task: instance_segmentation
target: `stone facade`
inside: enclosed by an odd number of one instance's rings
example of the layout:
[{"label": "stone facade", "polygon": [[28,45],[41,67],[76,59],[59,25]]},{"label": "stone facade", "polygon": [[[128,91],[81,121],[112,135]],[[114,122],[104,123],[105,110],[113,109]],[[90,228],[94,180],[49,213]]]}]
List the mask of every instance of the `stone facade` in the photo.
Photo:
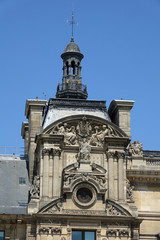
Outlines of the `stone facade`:
[{"label": "stone facade", "polygon": [[[150,151],[144,151],[142,144],[138,141],[131,142],[130,131],[130,112],[135,101],[113,100],[107,112],[104,101],[94,101],[86,100],[87,92],[79,85],[77,94],[77,84],[80,84],[81,76],[80,72],[81,68],[80,62],[83,56],[80,52],[79,48],[72,40],[62,55],[63,63],[63,88],[57,87],[57,98],[48,101],[40,100],[27,100],[25,112],[28,122],[22,124],[22,136],[25,141],[25,154],[29,159],[30,197],[26,214],[0,214],[0,230],[5,232],[5,239],[36,240],[71,240],[73,230],[94,231],[96,240],[131,239],[159,239],[160,234],[160,152]],[[72,89],[67,89],[67,83],[72,80]],[[70,69],[75,67],[72,77]],[[73,84],[76,78],[76,85]]]}]

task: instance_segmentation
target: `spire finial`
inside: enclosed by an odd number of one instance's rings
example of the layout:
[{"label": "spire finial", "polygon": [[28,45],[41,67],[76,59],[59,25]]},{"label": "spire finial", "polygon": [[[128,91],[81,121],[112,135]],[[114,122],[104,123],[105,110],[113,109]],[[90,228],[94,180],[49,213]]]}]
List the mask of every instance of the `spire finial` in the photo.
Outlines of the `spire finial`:
[{"label": "spire finial", "polygon": [[74,18],[74,12],[72,7],[72,20],[71,21],[67,20],[67,23],[70,23],[72,26],[72,34],[71,41],[73,42],[74,41],[73,32],[73,26],[74,24],[78,25],[78,21],[77,23]]}]

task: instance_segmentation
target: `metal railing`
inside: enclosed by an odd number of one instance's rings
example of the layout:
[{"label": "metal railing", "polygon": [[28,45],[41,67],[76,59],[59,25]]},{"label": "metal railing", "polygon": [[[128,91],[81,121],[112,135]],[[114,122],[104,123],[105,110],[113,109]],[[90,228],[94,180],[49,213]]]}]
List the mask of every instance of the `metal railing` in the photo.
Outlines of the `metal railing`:
[{"label": "metal railing", "polygon": [[67,83],[59,84],[57,88],[57,91],[72,90],[76,90],[85,92],[86,90],[87,92],[86,85],[79,83],[75,81],[70,81]]},{"label": "metal railing", "polygon": [[4,146],[0,146],[0,156],[17,157],[24,157],[24,147],[12,147]]}]

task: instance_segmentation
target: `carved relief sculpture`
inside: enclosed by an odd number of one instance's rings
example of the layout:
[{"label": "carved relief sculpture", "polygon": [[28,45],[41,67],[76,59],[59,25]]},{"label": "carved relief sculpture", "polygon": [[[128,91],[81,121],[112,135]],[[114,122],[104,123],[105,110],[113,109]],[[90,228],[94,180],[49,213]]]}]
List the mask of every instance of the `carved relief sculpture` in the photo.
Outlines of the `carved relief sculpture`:
[{"label": "carved relief sculpture", "polygon": [[106,211],[108,216],[125,216],[124,212],[123,212],[115,206],[108,202],[106,202]]},{"label": "carved relief sculpture", "polygon": [[65,123],[61,122],[54,126],[52,130],[50,130],[49,134],[57,134],[64,135],[64,143],[67,145],[76,145],[81,142],[83,138],[86,138],[88,142],[91,146],[99,147],[103,147],[105,137],[107,136],[112,137],[122,137],[122,136],[119,132],[109,125],[107,124],[97,124],[93,121],[89,120],[84,116],[81,121],[77,122],[72,121]]},{"label": "carved relief sculpture", "polygon": [[130,156],[143,156],[143,146],[141,142],[140,144],[140,142],[136,140],[137,141],[133,141],[135,142],[129,144],[128,148],[128,152]]},{"label": "carved relief sculpture", "polygon": [[35,176],[33,181],[33,185],[32,183],[30,190],[31,198],[35,198],[38,199],[40,194],[40,177],[39,176]]},{"label": "carved relief sculpture", "polygon": [[127,178],[126,180],[126,198],[132,201],[133,201],[133,192],[134,186],[132,186],[131,187],[130,182]]}]

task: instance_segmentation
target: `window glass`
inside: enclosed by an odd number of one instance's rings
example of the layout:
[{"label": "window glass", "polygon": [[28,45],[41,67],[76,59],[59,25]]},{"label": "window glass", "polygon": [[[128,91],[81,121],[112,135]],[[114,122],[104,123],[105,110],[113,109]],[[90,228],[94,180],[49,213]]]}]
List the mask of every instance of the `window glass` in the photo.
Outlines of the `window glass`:
[{"label": "window glass", "polygon": [[95,240],[95,232],[93,232],[85,231],[85,240]]},{"label": "window glass", "polygon": [[26,178],[22,177],[19,177],[19,184],[26,184]]},{"label": "window glass", "polygon": [[0,240],[4,240],[4,231],[0,231]]},{"label": "window glass", "polygon": [[82,231],[72,231],[72,240],[82,240]]},{"label": "window glass", "polygon": [[95,240],[95,232],[91,231],[72,231],[72,240]]}]

